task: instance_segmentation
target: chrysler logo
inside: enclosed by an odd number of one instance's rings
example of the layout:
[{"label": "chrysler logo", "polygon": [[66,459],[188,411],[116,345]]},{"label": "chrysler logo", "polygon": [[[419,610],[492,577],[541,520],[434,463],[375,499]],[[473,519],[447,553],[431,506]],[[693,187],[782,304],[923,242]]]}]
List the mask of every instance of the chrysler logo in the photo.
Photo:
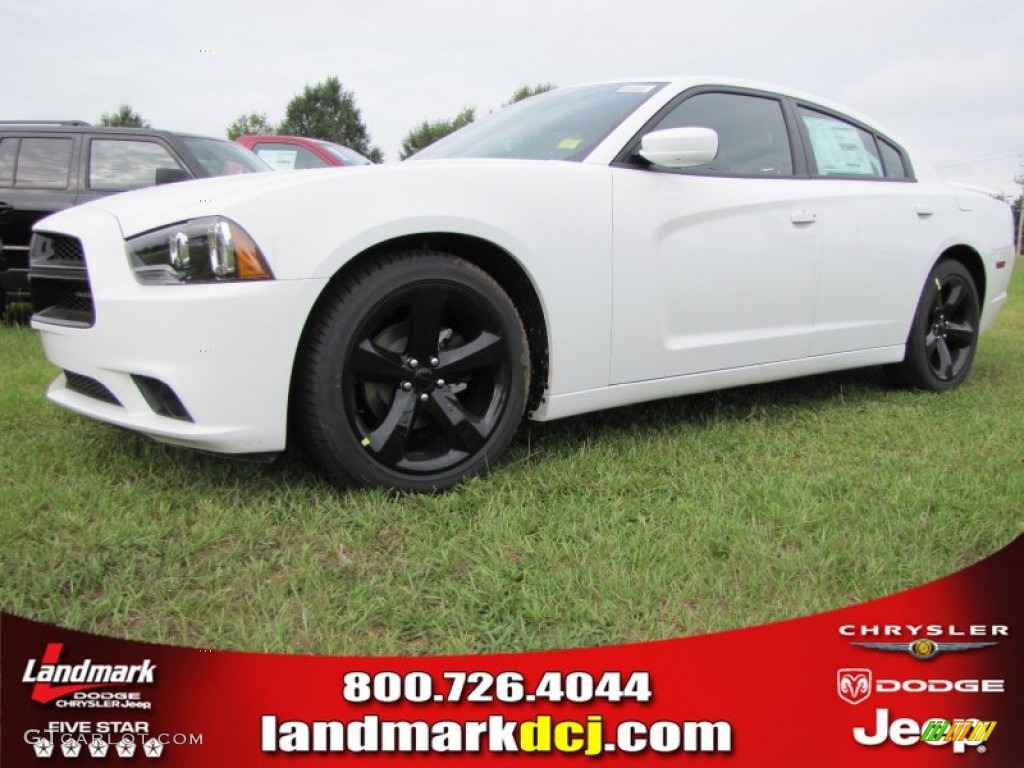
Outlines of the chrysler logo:
[{"label": "chrysler logo", "polygon": [[851,642],[851,645],[875,650],[895,652],[904,652],[919,660],[928,660],[933,658],[941,652],[962,651],[973,650],[987,647],[996,646],[997,642],[939,642],[926,638],[920,638],[909,642]]}]

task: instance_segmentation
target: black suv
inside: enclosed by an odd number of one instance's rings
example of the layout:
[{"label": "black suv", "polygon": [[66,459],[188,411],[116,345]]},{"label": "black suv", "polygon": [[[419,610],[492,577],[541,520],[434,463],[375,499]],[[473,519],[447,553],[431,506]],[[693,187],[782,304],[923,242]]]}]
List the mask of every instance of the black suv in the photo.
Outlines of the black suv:
[{"label": "black suv", "polygon": [[232,141],[160,130],[96,127],[81,121],[20,122],[0,120],[0,315],[9,301],[28,301],[28,253],[32,224],[53,212],[118,192],[186,179],[271,170],[267,165],[251,152]]}]

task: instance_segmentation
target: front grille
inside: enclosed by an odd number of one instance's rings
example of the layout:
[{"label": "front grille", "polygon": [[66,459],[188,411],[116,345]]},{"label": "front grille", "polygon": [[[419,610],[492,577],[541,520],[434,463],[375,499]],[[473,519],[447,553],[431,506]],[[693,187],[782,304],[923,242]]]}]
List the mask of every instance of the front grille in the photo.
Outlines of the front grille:
[{"label": "front grille", "polygon": [[91,327],[96,319],[87,267],[81,242],[76,238],[63,235],[36,232],[33,236],[30,248],[30,284],[34,311],[36,320],[77,327]]},{"label": "front grille", "polygon": [[122,405],[115,395],[104,385],[98,381],[90,377],[64,370],[64,374],[67,382],[67,389],[82,395],[118,406]]},{"label": "front grille", "polygon": [[70,236],[55,234],[39,234],[32,242],[32,263],[45,262],[50,264],[61,262],[73,265],[82,265],[84,261],[84,254],[80,240]]},{"label": "front grille", "polygon": [[64,324],[90,327],[94,324],[95,316],[93,303],[87,276],[63,275],[59,277],[39,275],[33,272],[31,278],[31,291],[36,319]]}]

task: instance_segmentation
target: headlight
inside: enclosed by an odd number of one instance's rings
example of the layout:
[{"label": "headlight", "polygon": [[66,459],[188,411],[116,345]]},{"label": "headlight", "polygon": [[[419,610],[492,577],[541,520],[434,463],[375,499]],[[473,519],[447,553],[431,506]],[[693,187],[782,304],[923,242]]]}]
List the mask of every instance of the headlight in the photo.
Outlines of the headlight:
[{"label": "headlight", "polygon": [[142,284],[174,284],[261,279],[272,279],[272,275],[261,252],[251,237],[237,224],[223,217],[205,217],[184,222],[129,239],[127,243],[127,250],[136,279]]}]

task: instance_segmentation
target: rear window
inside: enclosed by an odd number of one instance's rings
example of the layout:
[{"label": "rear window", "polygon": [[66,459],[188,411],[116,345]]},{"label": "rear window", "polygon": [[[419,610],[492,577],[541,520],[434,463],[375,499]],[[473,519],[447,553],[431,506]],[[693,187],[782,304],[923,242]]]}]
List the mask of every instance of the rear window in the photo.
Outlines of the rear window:
[{"label": "rear window", "polygon": [[885,171],[885,177],[891,179],[899,179],[904,180],[909,178],[901,153],[893,146],[884,140],[879,138],[879,147]]},{"label": "rear window", "polygon": [[72,138],[22,138],[16,167],[15,186],[21,187],[55,189],[65,189],[68,185],[73,143]]},{"label": "rear window", "polygon": [[811,144],[818,175],[825,176],[833,175],[874,177],[879,178],[884,176],[881,157],[873,135],[853,124],[822,113],[801,107],[799,111]]}]

